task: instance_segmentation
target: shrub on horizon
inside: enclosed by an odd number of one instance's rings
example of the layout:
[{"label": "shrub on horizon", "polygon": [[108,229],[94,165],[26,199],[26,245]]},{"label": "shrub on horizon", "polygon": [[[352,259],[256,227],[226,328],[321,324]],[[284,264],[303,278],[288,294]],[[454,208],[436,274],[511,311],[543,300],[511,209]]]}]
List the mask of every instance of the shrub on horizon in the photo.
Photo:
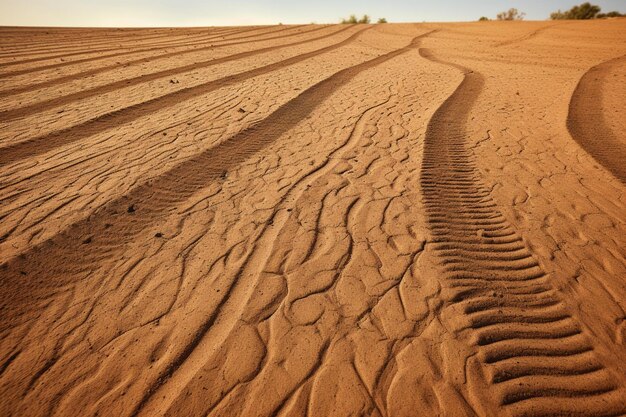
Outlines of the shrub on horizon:
[{"label": "shrub on horizon", "polygon": [[596,18],[601,19],[607,18],[626,17],[626,15],[616,11],[611,11],[613,12],[603,13],[598,13],[600,14],[596,15]]},{"label": "shrub on horizon", "polygon": [[572,7],[571,9],[563,12],[560,10],[551,14],[550,17],[553,20],[560,20],[564,19],[577,20],[583,20],[594,19],[600,13],[601,9],[599,6],[590,4],[588,1],[577,6]]},{"label": "shrub on horizon", "polygon": [[490,19],[484,16],[483,16],[479,18],[478,21],[489,21]]},{"label": "shrub on horizon", "polygon": [[559,10],[550,14],[550,19],[555,20],[587,20],[599,18],[618,17],[624,16],[620,12],[614,11],[607,13],[601,13],[601,7],[597,5],[593,5],[588,2],[573,7],[569,10],[563,11]]},{"label": "shrub on horizon", "polygon": [[348,19],[342,19],[341,22],[343,24],[357,24],[358,22],[356,15],[352,14]]},{"label": "shrub on horizon", "polygon": [[369,24],[371,21],[370,17],[366,14],[360,19],[357,19],[356,15],[352,14],[348,19],[341,19],[341,24]]},{"label": "shrub on horizon", "polygon": [[507,11],[502,12],[497,15],[497,20],[505,21],[522,20],[523,20],[526,14],[523,12],[519,12],[516,8],[512,8]]},{"label": "shrub on horizon", "polygon": [[387,18],[379,18],[377,22],[379,24],[381,24],[388,23],[386,19]]}]

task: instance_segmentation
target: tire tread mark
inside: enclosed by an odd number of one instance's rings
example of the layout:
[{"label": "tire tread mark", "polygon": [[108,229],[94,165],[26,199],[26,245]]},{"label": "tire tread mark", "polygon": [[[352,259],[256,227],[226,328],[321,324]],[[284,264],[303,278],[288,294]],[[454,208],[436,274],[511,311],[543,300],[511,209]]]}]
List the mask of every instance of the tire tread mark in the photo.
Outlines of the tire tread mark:
[{"label": "tire tread mark", "polygon": [[331,37],[349,29],[348,26],[332,33],[317,37],[281,45],[257,49],[213,59],[196,62],[195,63],[147,74],[143,74],[136,77],[123,79],[110,83],[83,90],[77,92],[43,101],[38,102],[22,107],[6,111],[0,112],[0,122],[4,122],[20,118],[68,104],[75,101],[84,99],[111,92],[122,88],[126,88],[151,81],[195,70],[209,67],[231,61],[274,51],[324,39]]},{"label": "tire tread mark", "polygon": [[[148,63],[158,59],[162,59],[209,50],[230,46],[278,39],[293,36],[307,32],[296,32],[296,33],[257,39],[208,45],[179,51],[170,52],[165,54],[143,58],[128,62],[101,67],[94,70],[101,72],[129,65],[134,65]],[[97,61],[105,59],[123,56],[132,55],[139,53],[163,50],[163,47],[153,47],[149,48],[122,52],[58,63],[37,67],[1,73],[0,78],[6,78],[47,70],[60,68],[78,64]],[[228,40],[244,39],[251,36],[232,38]],[[289,29],[293,29],[293,27],[278,30],[271,33],[280,32]],[[89,72],[90,76],[99,72]],[[84,76],[87,71],[79,73]]]},{"label": "tire tread mark", "polygon": [[[438,59],[429,50],[420,49],[421,55],[428,60],[460,70],[465,75],[458,87],[435,112],[427,127],[421,172],[423,197],[429,224],[436,242],[435,250],[443,266],[444,284],[452,293],[448,301],[453,306],[458,305],[465,316],[466,330],[472,337],[483,369],[492,376],[490,383],[501,411],[517,416],[530,415],[551,415],[551,403],[566,398],[558,415],[587,414],[613,415],[626,412],[626,404],[618,399],[623,390],[600,360],[577,320],[571,315],[528,248],[499,210],[481,180],[471,152],[466,143],[467,125],[472,107],[484,87],[484,76],[459,65]],[[488,230],[491,221],[497,221],[503,233]],[[505,236],[506,244],[497,236]]]},{"label": "tire tread mark", "polygon": [[[271,144],[306,117],[339,88],[361,73],[416,48],[418,40],[432,32],[415,37],[409,45],[348,68],[341,70],[303,91],[297,96],[281,106],[263,120],[189,159],[182,162],[166,172],[133,189],[127,194],[98,209],[89,217],[74,224],[67,229],[28,251],[0,265],[0,294],[16,294],[11,300],[0,297],[0,330],[11,327],[23,312],[36,307],[38,299],[46,299],[54,289],[70,283],[79,276],[87,274],[104,259],[122,255],[125,245],[133,241],[136,235],[167,214],[172,207],[184,201],[214,181],[219,181],[230,168],[239,164]],[[81,247],[85,236],[91,237],[90,251],[84,251]],[[132,206],[132,213],[126,210]]]},{"label": "tire tread mark", "polygon": [[177,105],[182,102],[211,92],[221,88],[227,87],[257,76],[263,75],[337,49],[349,44],[358,38],[362,33],[371,28],[363,28],[342,41],[313,51],[260,67],[191,87],[184,88],[168,94],[98,116],[79,124],[42,136],[30,139],[0,148],[0,166],[26,158],[36,156],[61,146],[76,142],[103,131],[131,122],[165,108]]},{"label": "tire tread mark", "polygon": [[[132,49],[133,45],[120,45],[119,42],[134,42],[152,39],[157,39],[152,43],[143,45],[139,45],[139,47],[160,45],[164,47],[170,47],[179,44],[184,44],[191,40],[196,38],[214,39],[219,37],[226,36],[230,33],[237,33],[237,29],[224,32],[212,32],[181,35],[164,34],[140,38],[128,37],[124,40],[113,41],[109,40],[95,44],[83,43],[79,43],[72,46],[68,46],[56,48],[50,48],[32,49],[18,54],[9,52],[0,55],[0,59],[3,58],[28,57],[28,56],[59,52],[57,55],[49,55],[26,59],[18,61],[11,61],[0,63],[0,68],[11,66],[20,65],[58,58],[64,58],[84,54],[117,50],[122,49]],[[188,39],[169,39],[173,36],[186,36]],[[100,44],[104,48],[97,48]],[[46,45],[50,46],[49,41]],[[60,51],[67,51],[63,53]]]}]

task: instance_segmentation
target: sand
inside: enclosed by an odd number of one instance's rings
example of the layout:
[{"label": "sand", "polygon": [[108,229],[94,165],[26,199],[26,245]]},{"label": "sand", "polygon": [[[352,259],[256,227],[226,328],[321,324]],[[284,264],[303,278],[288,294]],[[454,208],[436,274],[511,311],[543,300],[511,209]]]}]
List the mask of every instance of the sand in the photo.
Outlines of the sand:
[{"label": "sand", "polygon": [[0,416],[416,416],[612,416],[626,413],[626,19],[583,22],[491,22],[435,24],[321,25],[171,29],[90,29],[0,28]]}]

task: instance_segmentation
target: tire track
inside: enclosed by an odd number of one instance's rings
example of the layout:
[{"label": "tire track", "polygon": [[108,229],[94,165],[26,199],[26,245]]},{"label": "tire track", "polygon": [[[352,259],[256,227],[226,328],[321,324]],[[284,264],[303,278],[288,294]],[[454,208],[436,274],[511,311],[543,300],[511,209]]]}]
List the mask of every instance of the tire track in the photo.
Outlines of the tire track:
[{"label": "tire track", "polygon": [[[195,39],[208,37],[210,39],[235,33],[238,33],[242,29],[227,29],[227,30],[190,33],[183,35],[177,35],[170,33],[164,33],[156,35],[133,38],[129,36],[119,40],[108,39],[102,42],[81,42],[71,45],[60,46],[54,45],[49,42],[36,46],[32,49],[21,48],[17,49],[21,53],[7,52],[0,53],[0,58],[10,58],[27,57],[49,53],[58,55],[49,55],[0,63],[0,68],[10,66],[30,63],[58,58],[62,58],[91,53],[112,51],[122,49],[130,49],[138,46],[142,47],[149,46],[176,44],[184,44]],[[151,40],[151,43],[145,44],[133,45],[147,40]]]},{"label": "tire track", "polygon": [[524,242],[498,209],[487,187],[481,181],[470,150],[466,145],[466,124],[472,108],[484,86],[484,77],[459,65],[436,59],[428,50],[420,50],[423,57],[437,63],[453,67],[464,73],[464,79],[455,91],[434,114],[427,128],[421,177],[424,201],[432,233],[433,245],[442,262],[443,284],[451,295],[449,308],[459,309],[467,325],[465,329],[477,347],[481,364],[493,391],[488,397],[496,398],[503,411],[518,416],[557,415],[614,415],[626,412],[623,393],[615,377],[594,352],[594,347],[552,286],[549,279]]},{"label": "tire track", "polygon": [[[0,78],[7,78],[46,70],[55,69],[82,63],[97,61],[110,58],[137,54],[140,53],[162,50],[164,47],[154,47],[149,48],[122,52],[70,61],[52,64],[43,66],[8,72],[0,73]],[[242,41],[234,43],[214,45],[208,45],[203,47],[188,49],[181,51],[177,51],[155,57],[147,57],[143,59],[119,64],[110,67],[119,67],[141,63],[146,63],[156,59],[167,58],[184,54],[213,49],[219,47],[271,40],[290,36],[294,36],[306,32],[296,32],[298,33],[253,40]],[[227,40],[236,40],[247,39],[298,28],[306,25],[301,25],[293,27],[285,28],[260,34],[231,38]],[[259,29],[250,29],[250,31],[255,30]],[[217,39],[222,36],[216,36]]]},{"label": "tire track", "polygon": [[[326,26],[316,28],[292,34],[256,40],[233,42],[226,44],[219,44],[181,51],[170,52],[160,55],[142,58],[136,60],[104,66],[67,75],[38,83],[35,83],[20,87],[8,90],[0,91],[0,97],[8,96],[36,90],[61,84],[66,82],[99,74],[127,66],[148,63],[156,60],[169,58],[175,56],[207,50],[219,49],[224,47],[284,38],[304,34],[309,34],[326,28]],[[156,51],[164,48],[155,48]]]},{"label": "tire track", "polygon": [[[187,360],[203,341],[208,332],[214,325],[222,328],[217,333],[229,334],[237,321],[237,314],[233,314],[216,323],[217,319],[228,304],[244,307],[240,300],[249,300],[256,285],[238,286],[236,279],[224,295],[214,314],[205,321],[196,333],[194,338],[170,364],[147,391],[145,395],[130,415],[134,417],[141,415],[145,411],[150,415],[153,410],[143,410],[159,390]],[[393,51],[373,59],[341,71],[321,82],[304,93],[310,96],[303,104],[292,102],[288,104],[295,107],[287,114],[296,115],[300,121],[339,88],[364,71],[373,68],[409,51],[417,49],[421,40],[435,31],[431,31],[414,38],[406,47]],[[275,220],[279,211],[275,209],[270,223],[275,227],[265,228],[259,239],[268,243],[259,245],[262,249],[249,255],[239,271],[242,276],[255,275],[255,273],[244,273],[250,269],[257,270],[259,264],[263,265],[263,260],[270,256],[266,249],[271,249],[272,245],[281,229]],[[354,145],[355,131],[360,128],[362,118],[371,111],[389,100],[383,102],[366,109],[354,125],[353,130],[345,144],[334,150],[329,156],[335,158],[347,148]],[[312,174],[319,175],[324,172],[328,172],[329,166],[325,163],[308,175],[306,181],[298,182],[289,192],[298,193],[298,187],[310,183]],[[320,359],[318,363],[322,363],[323,352],[327,352],[330,342],[325,342],[320,351]],[[167,400],[172,401],[172,397]]]},{"label": "tire track", "polygon": [[[14,35],[7,44],[11,46],[1,48],[2,58],[12,57],[14,53],[19,53],[19,56],[24,56],[31,52],[50,51],[51,44],[54,43],[53,50],[63,50],[71,48],[86,47],[92,47],[102,45],[110,45],[116,42],[132,42],[135,37],[143,39],[152,39],[165,38],[173,36],[181,36],[176,34],[174,30],[160,29],[145,31],[141,33],[109,33],[105,32],[97,35],[87,32],[82,34],[77,38],[78,33],[70,37],[59,37],[58,28],[54,28],[54,33],[49,33],[46,35],[41,35],[39,39],[32,39],[32,34],[28,41],[24,42],[17,42],[30,35],[24,32],[17,40]],[[206,27],[208,28],[187,29],[187,33],[192,34],[202,34],[206,35],[219,33],[233,30],[233,28],[221,27]],[[102,40],[106,37],[106,41]]]},{"label": "tire track", "polygon": [[556,26],[562,25],[564,23],[555,23],[557,24],[548,25],[538,29],[528,34],[521,37],[506,41],[501,42],[495,45],[497,47],[505,46],[525,41],[533,38],[545,31]]},{"label": "tire track", "polygon": [[[147,50],[148,52],[155,50],[191,45],[201,45],[209,41],[223,38],[225,36],[237,35],[259,29],[232,29],[228,31],[214,34],[204,34],[205,39],[199,41],[189,42],[189,40],[181,40],[166,42],[156,42],[151,44],[134,46],[130,45],[125,47],[119,46],[103,49],[89,49],[87,45],[83,50],[73,53],[66,53],[33,58],[16,61],[7,62],[0,64],[0,68],[5,68],[37,62],[44,61],[48,61],[54,59],[62,59],[80,55],[90,54],[100,52],[105,52],[127,50],[123,52],[137,52],[137,48],[143,48],[142,51]],[[91,59],[101,57],[89,57],[84,60],[76,60],[61,63],[68,64],[86,62]],[[24,71],[39,71],[39,68],[47,69],[47,65],[43,66],[24,69]],[[6,77],[19,69],[12,72],[0,73],[0,76]],[[49,65],[56,65],[57,63]]]},{"label": "tire track", "polygon": [[[171,410],[176,408],[176,401],[183,388],[187,387],[206,364],[206,360],[194,360],[192,355],[208,351],[208,346],[219,344],[218,340],[226,340],[234,336],[239,321],[237,314],[246,315],[245,310],[250,300],[254,298],[254,289],[258,287],[258,278],[262,276],[260,265],[266,265],[267,260],[271,257],[277,241],[287,225],[289,208],[294,205],[309,186],[324,175],[329,173],[349,150],[355,147],[364,130],[364,120],[373,112],[390,101],[391,96],[363,110],[356,120],[347,139],[329,152],[326,159],[289,187],[274,208],[271,217],[271,223],[266,225],[256,239],[256,248],[248,253],[237,275],[253,278],[253,283],[234,280],[212,317],[207,318],[212,325],[204,324],[191,346],[189,352],[185,352],[177,359],[176,372],[175,379],[170,379],[175,372],[170,370],[165,375],[169,383],[166,391],[156,392],[165,384],[159,380],[147,391],[151,392],[136,409],[133,415],[151,415],[155,412],[150,397],[158,400],[157,408]],[[332,345],[332,341],[326,340],[320,348],[319,357]],[[284,298],[278,304],[284,305]],[[260,367],[256,375],[263,371]],[[170,389],[173,385],[180,389]],[[316,362],[321,365],[321,358]]]},{"label": "tire track", "polygon": [[[77,223],[53,238],[0,266],[0,294],[16,294],[10,300],[4,296],[0,297],[0,333],[11,327],[20,315],[37,307],[38,302],[52,295],[51,292],[86,275],[104,260],[122,256],[126,246],[140,233],[167,215],[171,208],[184,201],[213,181],[219,181],[230,168],[239,164],[271,144],[286,132],[305,118],[328,97],[359,74],[417,47],[419,40],[431,32],[414,38],[409,45],[340,71],[307,89],[258,123],[189,159],[161,175],[134,189],[125,196],[115,200],[98,210],[90,217]],[[169,369],[172,373],[178,365]],[[368,28],[359,31],[355,36]]]},{"label": "tire track", "polygon": [[581,78],[570,100],[567,122],[567,128],[576,142],[596,160],[622,182],[626,184],[626,145],[617,137],[607,123],[601,106],[603,94],[602,90],[613,68],[626,65],[626,54],[619,57],[606,61],[589,69]]},{"label": "tire track", "polygon": [[[172,44],[179,44],[199,38],[209,37],[212,39],[222,34],[214,33],[201,33],[191,34],[192,33],[173,39],[173,34],[165,34],[154,36],[138,37],[135,41],[130,38],[123,40],[108,40],[104,42],[99,42],[93,43],[85,42],[78,43],[74,45],[60,46],[49,43],[37,46],[31,49],[19,49],[20,53],[13,53],[9,52],[0,54],[0,59],[12,58],[13,60],[0,63],[0,68],[37,62],[60,58],[65,58],[85,54],[104,52],[108,52],[123,49],[131,49],[138,46],[158,46]],[[142,44],[145,41],[152,41],[148,43]],[[19,60],[16,58],[24,58]]]},{"label": "tire track", "polygon": [[0,112],[0,122],[4,122],[27,116],[44,111],[79,100],[107,93],[119,89],[133,86],[150,81],[216,65],[227,62],[273,51],[304,44],[328,38],[350,29],[349,25],[329,34],[313,38],[304,40],[276,46],[267,47],[235,54],[220,58],[205,60],[191,64],[125,79],[111,83],[84,90],[74,93],[14,109]]},{"label": "tire track", "polygon": [[0,166],[26,158],[36,156],[58,147],[78,141],[111,128],[115,128],[122,124],[128,123],[162,109],[176,105],[183,101],[188,100],[209,93],[218,89],[233,85],[254,77],[266,74],[302,61],[337,49],[349,44],[355,40],[365,31],[372,28],[366,26],[342,41],[322,48],[261,67],[253,69],[195,86],[186,88],[128,107],[107,113],[87,121],[53,133],[0,148]]}]

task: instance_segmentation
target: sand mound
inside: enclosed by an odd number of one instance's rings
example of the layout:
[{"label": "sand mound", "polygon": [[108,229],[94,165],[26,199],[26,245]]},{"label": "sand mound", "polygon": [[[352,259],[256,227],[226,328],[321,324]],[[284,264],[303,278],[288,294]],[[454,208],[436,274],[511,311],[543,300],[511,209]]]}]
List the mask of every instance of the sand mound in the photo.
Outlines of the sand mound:
[{"label": "sand mound", "polygon": [[77,29],[1,28],[0,50],[0,415],[22,416],[209,416],[443,415],[448,416],[620,415],[626,413],[626,142],[624,79],[626,64],[626,20],[580,22],[494,22],[443,24],[331,25],[173,29]]}]

